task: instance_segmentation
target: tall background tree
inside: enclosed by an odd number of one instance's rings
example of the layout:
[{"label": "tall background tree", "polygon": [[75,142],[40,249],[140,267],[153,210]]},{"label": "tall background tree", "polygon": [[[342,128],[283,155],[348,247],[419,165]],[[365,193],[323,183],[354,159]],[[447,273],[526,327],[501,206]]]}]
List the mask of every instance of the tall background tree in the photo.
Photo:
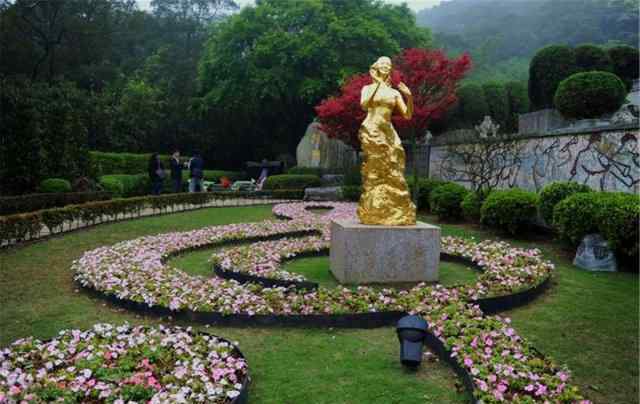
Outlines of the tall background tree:
[{"label": "tall background tree", "polygon": [[403,48],[429,45],[430,37],[427,30],[416,27],[413,13],[405,6],[394,6],[371,0],[329,1],[301,0],[262,0],[254,7],[248,7],[213,29],[200,64],[199,76],[202,96],[202,109],[208,116],[215,115],[220,118],[216,124],[225,128],[215,143],[233,157],[238,138],[242,139],[243,156],[247,155],[247,145],[251,146],[254,158],[273,157],[283,153],[293,154],[297,144],[314,115],[313,107],[325,96],[337,90],[344,79],[356,72],[365,70],[379,56],[396,54]]}]

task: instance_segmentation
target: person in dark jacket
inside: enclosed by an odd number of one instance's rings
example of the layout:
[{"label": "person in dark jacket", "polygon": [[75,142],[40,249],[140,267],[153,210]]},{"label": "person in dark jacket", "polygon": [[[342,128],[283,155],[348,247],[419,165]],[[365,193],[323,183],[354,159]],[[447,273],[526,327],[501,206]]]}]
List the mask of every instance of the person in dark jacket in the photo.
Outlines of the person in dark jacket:
[{"label": "person in dark jacket", "polygon": [[191,160],[189,164],[190,172],[190,177],[189,192],[202,192],[202,181],[203,177],[204,165],[203,160],[198,153],[194,153],[194,156]]},{"label": "person in dark jacket", "polygon": [[177,149],[173,154],[170,161],[171,177],[173,185],[173,192],[178,193],[182,191],[182,165],[180,162],[180,153]]},{"label": "person in dark jacket", "polygon": [[149,176],[152,186],[152,193],[155,195],[159,195],[162,189],[162,186],[165,174],[164,169],[160,160],[158,153],[153,153],[150,158],[148,170]]}]

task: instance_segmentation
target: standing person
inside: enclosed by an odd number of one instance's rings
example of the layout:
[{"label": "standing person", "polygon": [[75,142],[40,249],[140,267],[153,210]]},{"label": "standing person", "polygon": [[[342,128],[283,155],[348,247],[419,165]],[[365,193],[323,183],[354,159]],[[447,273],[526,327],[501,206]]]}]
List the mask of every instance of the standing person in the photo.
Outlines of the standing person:
[{"label": "standing person", "polygon": [[202,192],[202,184],[204,165],[203,160],[198,153],[194,153],[194,156],[191,160],[189,165],[190,171],[190,177],[189,192]]},{"label": "standing person", "polygon": [[181,192],[182,188],[182,166],[180,162],[180,152],[178,150],[174,151],[174,152],[170,161],[171,174],[171,178],[173,183],[173,192],[177,193]]},{"label": "standing person", "polygon": [[158,153],[153,153],[150,158],[149,163],[148,171],[150,179],[152,186],[152,193],[155,195],[159,195],[161,191],[164,177],[165,175],[164,169],[160,160]]}]

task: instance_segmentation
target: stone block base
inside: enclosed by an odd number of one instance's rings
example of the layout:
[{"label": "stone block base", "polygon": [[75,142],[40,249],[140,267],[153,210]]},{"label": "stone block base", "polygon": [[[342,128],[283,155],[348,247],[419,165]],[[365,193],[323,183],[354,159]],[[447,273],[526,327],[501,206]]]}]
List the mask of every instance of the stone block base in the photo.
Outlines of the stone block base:
[{"label": "stone block base", "polygon": [[338,281],[345,284],[382,283],[393,283],[427,281],[438,281],[438,269],[440,254],[440,227],[420,222],[413,226],[378,226],[361,224],[355,220],[337,220],[331,222],[331,244],[330,253],[331,271]]}]

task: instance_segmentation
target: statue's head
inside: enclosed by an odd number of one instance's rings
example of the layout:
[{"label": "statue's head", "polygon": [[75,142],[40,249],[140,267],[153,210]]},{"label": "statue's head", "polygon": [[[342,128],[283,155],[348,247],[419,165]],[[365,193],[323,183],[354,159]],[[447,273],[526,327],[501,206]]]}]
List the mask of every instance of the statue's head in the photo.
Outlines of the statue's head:
[{"label": "statue's head", "polygon": [[392,63],[390,58],[385,56],[381,56],[383,57],[378,58],[376,62],[372,65],[370,69],[370,73],[372,77],[376,76],[382,78],[388,85],[390,82],[392,67]]}]

